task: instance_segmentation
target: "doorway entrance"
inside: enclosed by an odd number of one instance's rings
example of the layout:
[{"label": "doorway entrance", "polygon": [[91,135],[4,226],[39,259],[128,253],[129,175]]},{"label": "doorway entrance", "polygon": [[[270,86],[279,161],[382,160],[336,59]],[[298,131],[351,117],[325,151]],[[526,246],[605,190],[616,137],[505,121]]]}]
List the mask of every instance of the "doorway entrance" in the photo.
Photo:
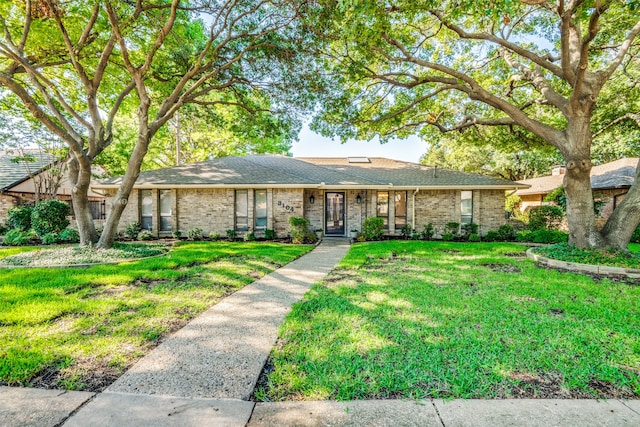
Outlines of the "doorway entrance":
[{"label": "doorway entrance", "polygon": [[325,235],[338,235],[345,236],[345,192],[325,192]]}]

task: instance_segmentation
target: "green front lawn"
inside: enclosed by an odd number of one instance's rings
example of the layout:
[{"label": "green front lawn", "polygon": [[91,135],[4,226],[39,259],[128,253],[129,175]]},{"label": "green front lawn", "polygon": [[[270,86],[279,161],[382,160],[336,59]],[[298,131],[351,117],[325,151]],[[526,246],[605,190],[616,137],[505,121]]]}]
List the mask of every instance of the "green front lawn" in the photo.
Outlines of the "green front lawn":
[{"label": "green front lawn", "polygon": [[526,248],[515,244],[458,243],[396,241],[354,245],[337,269],[323,282],[313,287],[304,300],[296,305],[281,329],[279,344],[273,352],[267,372],[255,394],[258,400],[403,398],[600,397],[640,397],[640,286],[541,268],[523,257]]},{"label": "green front lawn", "polygon": [[[199,242],[178,244],[168,256],[132,262],[79,269],[34,269],[0,270],[0,384],[29,385],[75,389],[100,390],[109,384],[137,359],[154,347],[162,337],[175,330],[225,296],[309,251],[313,247],[262,243]],[[15,253],[23,248],[0,249],[0,257]]]}]

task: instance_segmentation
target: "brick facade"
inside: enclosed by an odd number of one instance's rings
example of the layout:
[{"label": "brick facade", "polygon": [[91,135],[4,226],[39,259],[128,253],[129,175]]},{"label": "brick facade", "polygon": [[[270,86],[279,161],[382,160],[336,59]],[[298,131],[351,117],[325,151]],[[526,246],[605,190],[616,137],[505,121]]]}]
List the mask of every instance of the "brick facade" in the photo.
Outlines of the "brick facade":
[{"label": "brick facade", "polygon": [[11,196],[2,194],[0,197],[0,217],[3,223],[6,222],[7,214],[9,209],[13,207],[18,205],[18,198]]},{"label": "brick facade", "polygon": [[[227,229],[235,229],[235,189],[230,189],[172,189],[173,203],[172,216],[174,227],[183,233],[194,228],[202,228],[206,236],[211,232],[217,232],[224,236]],[[273,229],[278,237],[286,237],[289,232],[289,217],[294,216],[303,216],[310,220],[312,228],[325,228],[325,190],[311,189],[267,189],[267,228]],[[422,190],[414,194],[414,190],[408,190],[407,195],[407,224],[414,226],[414,211],[415,213],[415,230],[420,233],[426,223],[432,222],[438,236],[443,232],[445,224],[449,222],[460,222],[460,204],[461,192],[457,190]],[[484,234],[490,230],[495,230],[505,222],[504,211],[505,194],[503,190],[474,190],[473,195],[473,221],[480,226],[480,232]],[[363,221],[370,216],[376,216],[377,190],[326,190],[328,192],[343,192],[345,196],[345,236],[353,228],[361,231]],[[124,211],[118,228],[122,232],[128,224],[140,221],[140,190],[134,190]],[[401,230],[395,227],[395,207],[394,198],[397,190],[381,190],[389,192],[389,225],[388,234],[399,235]],[[159,205],[158,190],[154,188],[152,192],[153,204],[153,227],[151,231],[156,235],[161,235],[158,230]],[[254,220],[254,189],[248,189],[248,225],[253,230]],[[107,214],[111,209],[113,192],[107,198]],[[355,202],[360,194],[360,203]],[[311,204],[311,195],[315,200]]]}]

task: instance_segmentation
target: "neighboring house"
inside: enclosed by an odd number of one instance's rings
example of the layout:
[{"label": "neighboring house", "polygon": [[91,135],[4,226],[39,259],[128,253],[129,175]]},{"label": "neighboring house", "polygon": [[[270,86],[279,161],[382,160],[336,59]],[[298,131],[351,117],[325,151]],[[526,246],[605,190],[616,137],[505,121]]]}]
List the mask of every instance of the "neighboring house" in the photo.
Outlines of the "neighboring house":
[{"label": "neighboring house", "polygon": [[[11,160],[21,156],[16,149],[8,151],[0,151],[0,223],[4,222],[8,211],[11,207],[25,204],[32,205],[36,200],[36,188],[45,181],[47,172],[57,161],[55,157],[46,153],[42,153],[37,150],[28,150],[27,154],[34,160],[29,162],[21,161],[15,162]],[[105,199],[103,195],[89,191],[90,204],[94,219],[105,219]],[[56,199],[67,202],[71,205],[71,193],[72,187],[66,176],[61,179],[57,194]]]},{"label": "neighboring house", "polygon": [[[482,233],[497,228],[505,222],[505,191],[527,187],[510,181],[382,158],[353,157],[347,158],[295,158],[267,155],[255,155],[244,157],[229,157],[140,173],[120,221],[120,230],[135,221],[156,235],[168,235],[174,230],[186,231],[195,228],[224,235],[226,230],[261,232],[265,229],[273,229],[279,237],[287,236],[289,229],[288,221],[291,216],[304,217],[310,220],[313,228],[323,228],[326,235],[345,236],[352,229],[360,230],[366,217],[377,216],[383,218],[387,234],[397,235],[406,223],[418,231],[431,221],[440,234],[447,222],[473,222],[480,225]],[[120,176],[93,184],[93,189],[106,192],[108,210],[121,180]]]},{"label": "neighboring house", "polygon": [[[603,218],[608,218],[613,211],[624,198],[630,187],[635,182],[636,170],[639,158],[624,158],[608,163],[593,167],[591,171],[591,184],[595,199],[605,202],[599,214]],[[516,190],[515,194],[521,197],[521,210],[523,211],[530,207],[543,205],[545,196],[555,189],[563,185],[565,170],[564,166],[557,166],[552,169],[552,174],[548,176],[519,181],[519,183],[529,185],[529,188]]]}]

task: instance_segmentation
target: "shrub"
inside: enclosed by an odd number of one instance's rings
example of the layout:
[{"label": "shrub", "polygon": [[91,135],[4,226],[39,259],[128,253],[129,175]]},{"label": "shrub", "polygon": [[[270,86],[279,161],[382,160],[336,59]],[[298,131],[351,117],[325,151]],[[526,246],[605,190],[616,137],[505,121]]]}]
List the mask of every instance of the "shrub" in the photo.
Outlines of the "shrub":
[{"label": "shrub", "polygon": [[195,241],[199,241],[203,239],[203,230],[199,228],[194,228],[187,231],[187,238],[190,240]]},{"label": "shrub", "polygon": [[411,240],[420,240],[421,238],[421,234],[419,233],[413,232],[411,235]]},{"label": "shrub", "polygon": [[532,231],[530,230],[523,230],[516,233],[516,240],[519,242],[528,242],[530,241],[530,237],[532,233]]},{"label": "shrub", "polygon": [[250,232],[245,233],[243,237],[243,240],[246,242],[255,241],[256,239],[255,233],[252,231],[248,231]]},{"label": "shrub", "polygon": [[425,224],[422,232],[421,233],[421,238],[425,240],[431,240],[435,234],[435,230],[433,225],[430,221],[429,223]]},{"label": "shrub", "polygon": [[453,234],[449,233],[443,233],[442,236],[442,240],[445,241],[453,241],[454,239],[454,238]]},{"label": "shrub", "polygon": [[363,222],[362,229],[361,233],[367,241],[381,240],[384,234],[384,222],[382,218],[376,217],[369,217]]},{"label": "shrub", "polygon": [[478,224],[472,223],[465,223],[460,226],[461,230],[461,237],[465,239],[469,239],[467,238],[472,234],[478,234],[478,230],[479,228]]},{"label": "shrub", "polygon": [[451,234],[452,236],[452,240],[457,239],[460,237],[460,223],[456,222],[449,222],[445,225],[444,234]]},{"label": "shrub", "polygon": [[32,235],[25,231],[21,231],[18,229],[13,229],[7,232],[3,240],[3,245],[14,246],[19,246],[27,244],[30,240]]},{"label": "shrub", "polygon": [[491,242],[499,241],[502,240],[501,236],[499,232],[494,230],[489,230],[484,237],[484,241]]},{"label": "shrub", "polygon": [[640,225],[638,225],[633,233],[631,237],[631,242],[636,243],[640,243]]},{"label": "shrub", "polygon": [[60,233],[59,238],[60,236],[60,241],[67,243],[79,243],[80,239],[80,238],[78,230],[71,228],[66,228]]},{"label": "shrub", "polygon": [[137,238],[137,240],[152,240],[154,237],[150,230],[142,230],[138,233]]},{"label": "shrub", "polygon": [[405,224],[401,229],[401,236],[406,239],[410,238],[412,234],[412,230],[413,232],[411,225],[407,224]]},{"label": "shrub", "polygon": [[313,244],[317,242],[319,240],[315,232],[307,232],[304,239],[304,243],[309,244]]},{"label": "shrub", "polygon": [[543,229],[552,230],[556,230],[559,226],[563,218],[564,213],[561,207],[548,205],[550,206],[537,206],[532,208],[529,213],[529,230],[536,230]]},{"label": "shrub", "polygon": [[516,233],[514,227],[509,224],[504,224],[499,227],[497,232],[501,241],[511,241],[515,240],[516,236]]},{"label": "shrub", "polygon": [[225,232],[227,239],[231,241],[235,240],[236,236],[236,234],[235,230],[231,229],[229,229],[225,231]]},{"label": "shrub", "polygon": [[141,230],[141,225],[137,222],[133,222],[126,226],[125,230],[124,231],[125,236],[133,240],[137,238],[138,234]]},{"label": "shrub", "polygon": [[265,229],[264,238],[267,240],[273,240],[276,238],[275,231],[271,229]]},{"label": "shrub", "polygon": [[305,218],[292,216],[289,219],[290,232],[293,244],[299,244],[304,243],[309,232],[310,225],[311,225],[309,220]]},{"label": "shrub", "polygon": [[41,237],[41,240],[43,244],[48,245],[58,243],[59,239],[59,235],[55,233],[46,233],[45,235]]},{"label": "shrub", "polygon": [[564,211],[566,211],[566,196],[565,191],[563,186],[560,186],[549,193],[542,199],[546,202],[550,202],[554,203]]},{"label": "shrub", "polygon": [[182,235],[181,231],[179,230],[175,230],[172,232],[172,236],[176,239],[180,239]]},{"label": "shrub", "polygon": [[481,241],[480,235],[476,233],[471,233],[473,234],[469,234],[468,239],[471,242],[477,242]]},{"label": "shrub", "polygon": [[213,231],[209,233],[209,238],[214,241],[217,241],[221,239],[221,234],[218,232]]},{"label": "shrub", "polygon": [[8,226],[4,224],[0,224],[0,235],[4,235],[9,230]]},{"label": "shrub", "polygon": [[543,243],[547,244],[552,243],[560,243],[568,241],[568,234],[564,232],[557,230],[549,230],[539,229],[541,230],[536,230],[531,233],[530,238],[533,243]]},{"label": "shrub", "polygon": [[66,217],[69,215],[71,210],[69,204],[55,200],[46,200],[37,204],[33,209],[31,215],[31,226],[39,237],[41,237],[48,233],[54,233],[58,234],[70,224]]},{"label": "shrub", "polygon": [[10,228],[19,230],[20,231],[27,231],[31,229],[31,221],[32,207],[24,205],[22,206],[16,206],[9,209],[7,215],[7,223]]}]

